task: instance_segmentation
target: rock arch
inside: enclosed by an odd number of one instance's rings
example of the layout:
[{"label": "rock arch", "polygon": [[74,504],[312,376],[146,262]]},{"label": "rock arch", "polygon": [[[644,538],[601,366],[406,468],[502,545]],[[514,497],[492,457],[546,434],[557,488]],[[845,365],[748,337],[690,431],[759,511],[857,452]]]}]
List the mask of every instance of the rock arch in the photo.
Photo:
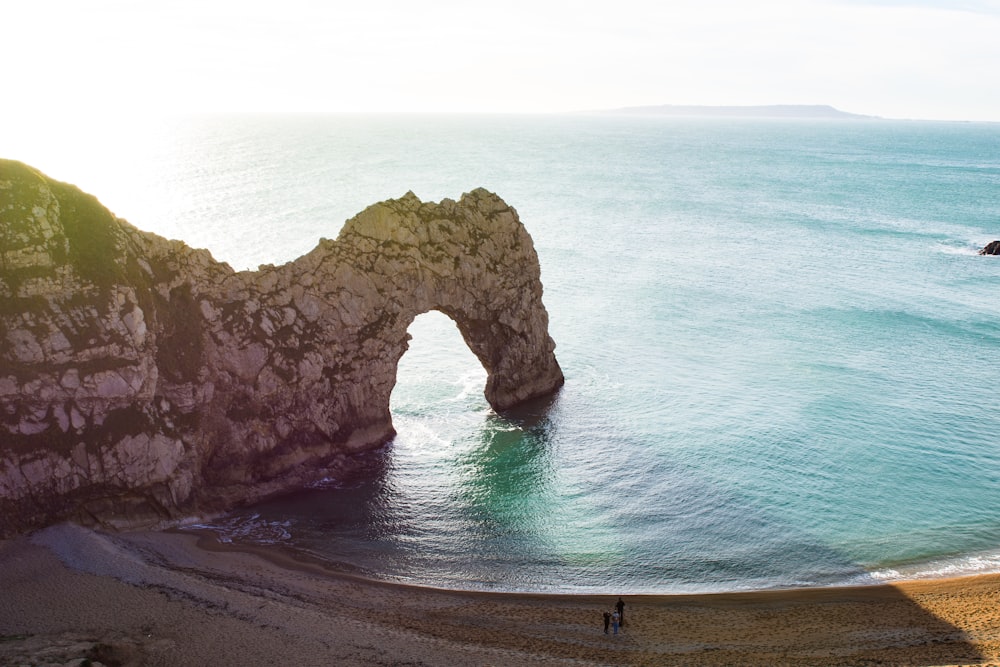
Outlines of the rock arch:
[{"label": "rock arch", "polygon": [[[532,241],[514,210],[486,190],[475,190],[456,202],[447,199],[438,204],[424,204],[411,193],[398,200],[376,204],[348,222],[336,241],[344,254],[336,260],[358,267],[357,258],[362,258],[359,272],[333,284],[338,293],[349,293],[352,286],[376,276],[382,290],[370,311],[379,314],[373,330],[384,332],[394,377],[396,364],[405,350],[406,332],[416,316],[436,309],[454,320],[463,338],[487,371],[486,399],[499,411],[552,391],[562,383],[562,375],[554,355],[554,344],[548,333],[548,316],[543,305],[539,265]],[[374,357],[368,370],[374,376],[386,372],[380,359]]]},{"label": "rock arch", "polygon": [[373,205],[347,222],[336,240],[321,240],[313,251],[288,264],[239,273],[200,250],[141,231],[108,213],[94,198],[15,162],[0,160],[0,340],[0,524],[15,530],[67,516],[126,526],[153,523],[186,514],[221,509],[328,475],[348,464],[352,453],[381,445],[394,434],[388,405],[399,360],[408,347],[408,327],[417,315],[437,309],[453,319],[467,344],[487,370],[486,398],[497,411],[554,392],[564,381],[548,331],[537,254],[515,211],[494,194],[478,188],[457,201],[421,202],[414,194]]}]

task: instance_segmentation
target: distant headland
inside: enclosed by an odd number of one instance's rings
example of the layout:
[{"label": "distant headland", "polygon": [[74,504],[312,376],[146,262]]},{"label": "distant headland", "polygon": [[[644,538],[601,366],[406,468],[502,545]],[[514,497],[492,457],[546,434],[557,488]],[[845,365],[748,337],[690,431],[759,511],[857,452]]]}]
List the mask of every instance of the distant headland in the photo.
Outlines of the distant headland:
[{"label": "distant headland", "polygon": [[813,119],[835,119],[852,120],[879,119],[879,117],[851,113],[839,110],[829,105],[782,105],[718,106],[684,105],[669,105],[661,105],[625,107],[600,111],[599,113],[613,114],[732,118],[790,118]]}]

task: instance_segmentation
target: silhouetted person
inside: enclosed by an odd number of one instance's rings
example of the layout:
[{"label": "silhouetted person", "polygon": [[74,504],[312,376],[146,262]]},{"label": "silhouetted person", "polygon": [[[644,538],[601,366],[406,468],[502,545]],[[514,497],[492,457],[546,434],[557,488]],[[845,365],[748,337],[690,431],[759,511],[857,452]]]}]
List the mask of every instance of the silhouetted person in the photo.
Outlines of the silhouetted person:
[{"label": "silhouetted person", "polygon": [[625,604],[620,596],[616,602],[615,607],[618,613],[620,625],[624,626],[624,608]]},{"label": "silhouetted person", "polygon": [[606,634],[608,634],[611,617],[611,613],[606,610],[603,612],[604,632]]}]

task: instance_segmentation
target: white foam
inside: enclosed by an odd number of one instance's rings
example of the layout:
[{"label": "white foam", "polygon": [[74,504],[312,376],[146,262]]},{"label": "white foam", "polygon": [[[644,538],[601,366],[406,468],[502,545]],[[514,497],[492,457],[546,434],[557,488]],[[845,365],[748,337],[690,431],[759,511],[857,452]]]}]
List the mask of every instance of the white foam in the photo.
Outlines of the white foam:
[{"label": "white foam", "polygon": [[872,571],[868,574],[876,583],[886,583],[907,580],[922,580],[947,578],[985,574],[1000,573],[1000,552],[984,552],[915,565],[893,568],[885,568]]},{"label": "white foam", "polygon": [[958,255],[963,256],[977,256],[982,246],[964,245],[952,245],[944,243],[938,243],[934,245],[938,251],[944,254]]},{"label": "white foam", "polygon": [[460,387],[459,393],[444,402],[460,402],[464,401],[476,392],[482,393],[482,389],[485,385],[486,377],[484,372],[477,371],[470,371],[462,375],[454,384]]},{"label": "white foam", "polygon": [[280,521],[267,521],[256,513],[250,516],[239,516],[221,519],[216,522],[191,525],[186,528],[213,531],[221,543],[231,543],[235,540],[242,542],[262,545],[287,543],[293,538],[289,530],[292,524],[290,520]]}]

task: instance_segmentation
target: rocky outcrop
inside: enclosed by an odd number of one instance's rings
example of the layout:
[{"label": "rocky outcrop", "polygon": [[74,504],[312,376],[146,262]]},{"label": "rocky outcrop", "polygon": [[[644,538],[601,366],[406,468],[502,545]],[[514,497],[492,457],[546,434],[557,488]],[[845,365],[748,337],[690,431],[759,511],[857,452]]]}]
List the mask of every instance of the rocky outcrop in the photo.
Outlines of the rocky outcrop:
[{"label": "rocky outcrop", "polygon": [[994,240],[981,249],[978,254],[983,255],[1000,255],[1000,240]]},{"label": "rocky outcrop", "polygon": [[383,444],[395,435],[388,406],[398,361],[407,349],[409,323],[420,314],[434,309],[449,315],[487,371],[486,397],[497,411],[554,391],[564,382],[548,330],[537,257],[531,240],[513,208],[481,188],[454,200],[424,204],[414,194],[373,205],[346,223],[336,240],[321,240],[315,249],[292,263],[239,273],[200,250],[144,232],[113,216],[94,198],[17,162],[0,161],[0,532],[9,534],[64,517],[118,527],[154,524],[186,515],[218,510],[334,473],[351,454]]}]

